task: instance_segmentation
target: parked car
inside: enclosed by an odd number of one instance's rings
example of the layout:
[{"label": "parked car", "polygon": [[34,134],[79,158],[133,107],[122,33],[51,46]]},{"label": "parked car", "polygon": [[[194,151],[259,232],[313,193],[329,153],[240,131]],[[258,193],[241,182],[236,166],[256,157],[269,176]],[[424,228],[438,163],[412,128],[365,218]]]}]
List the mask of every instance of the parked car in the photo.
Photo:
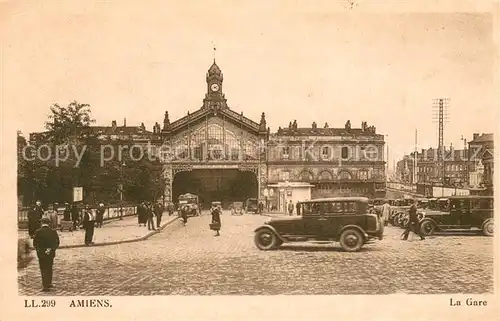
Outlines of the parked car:
[{"label": "parked car", "polygon": [[245,212],[250,213],[258,213],[258,199],[256,198],[250,198],[246,200],[245,208]]},{"label": "parked car", "polygon": [[494,210],[493,204],[495,199],[491,196],[451,196],[447,199],[447,208],[442,209],[443,205],[438,201],[438,209],[427,209],[425,212],[425,218],[421,221],[420,228],[422,233],[426,235],[430,235],[437,231],[443,231],[453,229],[466,229],[477,228],[482,230],[483,234],[489,236],[493,236],[494,226],[493,214]]},{"label": "parked car", "polygon": [[301,216],[295,216],[283,218],[274,218],[266,222],[255,230],[254,242],[260,250],[272,250],[278,248],[283,242],[308,241],[313,240],[339,242],[342,248],[346,251],[352,252],[360,250],[363,245],[377,239],[383,239],[384,226],[377,215],[368,213],[368,198],[362,197],[339,197],[312,200],[301,202]]},{"label": "parked car", "polygon": [[243,215],[243,202],[233,202],[231,206],[231,214],[234,215]]}]

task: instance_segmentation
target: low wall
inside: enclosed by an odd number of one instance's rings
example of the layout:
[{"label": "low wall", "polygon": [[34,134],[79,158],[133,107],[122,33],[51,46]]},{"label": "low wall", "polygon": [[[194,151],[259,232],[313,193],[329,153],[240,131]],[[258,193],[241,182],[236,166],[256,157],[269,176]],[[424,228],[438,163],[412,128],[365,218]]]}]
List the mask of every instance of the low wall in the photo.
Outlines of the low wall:
[{"label": "low wall", "polygon": [[[28,213],[31,209],[31,207],[25,207],[18,209],[18,229],[28,229]],[[105,211],[103,215],[103,219],[104,221],[118,218],[120,215],[120,207],[114,205],[105,207]],[[123,217],[137,215],[136,211],[137,207],[136,205],[125,205],[121,207],[123,212]],[[64,208],[61,208],[58,210],[59,222],[63,219],[63,214]],[[80,213],[80,219],[83,215],[82,209],[79,209]],[[96,210],[92,209],[95,215]]]}]

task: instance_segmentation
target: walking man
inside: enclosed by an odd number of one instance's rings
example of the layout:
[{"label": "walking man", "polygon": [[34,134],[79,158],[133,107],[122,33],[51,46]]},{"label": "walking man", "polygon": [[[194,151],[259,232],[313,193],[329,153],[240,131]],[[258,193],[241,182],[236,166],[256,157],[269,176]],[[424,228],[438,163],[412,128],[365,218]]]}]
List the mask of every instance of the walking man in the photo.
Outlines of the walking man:
[{"label": "walking man", "polygon": [[94,244],[93,239],[95,223],[95,216],[91,209],[90,209],[89,205],[85,205],[83,223],[83,227],[85,230],[85,237],[84,239],[85,245],[89,245]]},{"label": "walking man", "polygon": [[409,235],[410,231],[412,231],[416,234],[419,235],[421,240],[425,240],[425,237],[421,234],[419,226],[419,220],[417,214],[417,200],[415,199],[414,198],[413,203],[410,207],[409,212],[409,221],[405,231],[403,232],[402,237],[403,240],[407,240]]},{"label": "walking man", "polygon": [[288,211],[290,216],[294,215],[293,214],[294,209],[294,205],[293,204],[291,199],[288,205]]},{"label": "walking man", "polygon": [[46,292],[50,291],[52,287],[53,265],[56,250],[59,246],[59,238],[57,232],[49,227],[50,219],[45,217],[41,219],[41,228],[36,231],[33,240],[33,245],[37,253],[42,280],[43,291]]},{"label": "walking man", "polygon": [[385,202],[382,207],[382,218],[384,226],[387,226],[388,224],[389,217],[391,209],[391,206],[389,205],[387,200],[385,200]]},{"label": "walking man", "polygon": [[36,203],[35,207],[28,213],[28,230],[30,238],[33,238],[35,233],[40,227],[40,219],[44,216],[44,212],[41,205],[41,201],[37,200]]},{"label": "walking man", "polygon": [[154,215],[153,211],[153,207],[150,201],[146,205],[146,214],[147,220],[148,230],[155,230],[154,220],[153,219]]}]

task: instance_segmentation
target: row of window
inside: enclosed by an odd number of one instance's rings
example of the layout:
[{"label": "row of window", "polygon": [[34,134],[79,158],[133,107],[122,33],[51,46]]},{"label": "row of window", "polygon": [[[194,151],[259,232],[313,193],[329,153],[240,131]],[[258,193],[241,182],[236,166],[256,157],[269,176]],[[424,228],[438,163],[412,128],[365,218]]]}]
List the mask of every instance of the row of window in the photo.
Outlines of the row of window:
[{"label": "row of window", "polygon": [[[335,155],[335,152],[333,148],[329,146],[321,147],[321,152],[319,156],[323,160],[329,160],[340,159],[347,160],[353,158],[360,160],[364,160],[368,161],[370,160],[374,161],[383,159],[382,153],[379,153],[377,149],[365,149],[365,147],[359,147],[359,152],[357,153],[352,149],[345,146],[340,148],[340,155]],[[307,148],[307,146],[303,147],[298,146],[294,148],[299,151],[293,156],[299,156],[294,158],[302,159],[303,157],[310,161],[311,154],[314,154],[313,150]],[[282,147],[281,154],[281,159],[287,160],[288,159],[292,159],[291,155],[291,151],[293,147],[288,146]],[[305,150],[309,150],[310,152],[306,154]]]},{"label": "row of window", "polygon": [[301,204],[302,208],[302,215],[315,214],[321,214],[325,213],[326,214],[330,213],[335,214],[345,214],[356,213],[360,210],[363,205],[353,201],[343,201],[335,202],[334,201],[330,202],[306,203]]},{"label": "row of window", "polygon": [[[467,169],[467,165],[463,164],[448,164],[445,166],[445,170],[448,171],[464,171]],[[418,172],[433,172],[435,168],[431,166],[428,166],[424,167],[418,167]]]}]

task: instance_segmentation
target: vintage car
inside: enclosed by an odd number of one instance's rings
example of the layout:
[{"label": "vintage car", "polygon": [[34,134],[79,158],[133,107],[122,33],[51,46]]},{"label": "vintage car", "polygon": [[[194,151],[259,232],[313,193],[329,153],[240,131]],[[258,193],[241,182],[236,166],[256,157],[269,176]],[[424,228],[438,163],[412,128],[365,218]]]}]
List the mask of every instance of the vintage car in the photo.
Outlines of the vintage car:
[{"label": "vintage car", "polygon": [[218,201],[213,201],[211,202],[211,206],[210,208],[216,207],[220,207],[222,210],[222,202]]},{"label": "vintage car", "polygon": [[231,215],[243,215],[244,210],[243,209],[243,202],[233,202],[231,206]]},{"label": "vintage car", "polygon": [[352,252],[360,250],[363,245],[377,239],[382,239],[384,227],[377,215],[368,213],[368,198],[362,197],[338,197],[312,200],[301,202],[301,216],[297,216],[282,218],[274,218],[266,222],[255,230],[254,242],[260,250],[272,250],[278,248],[283,242],[308,241],[313,240],[339,242],[342,248],[346,251]]},{"label": "vintage car", "polygon": [[179,209],[179,214],[180,216],[182,210],[184,210],[188,212],[188,216],[197,216],[201,214],[201,209],[199,205],[199,203],[198,196],[193,194],[188,193],[186,194],[180,195],[178,199],[179,200],[178,211]]},{"label": "vintage car", "polygon": [[461,230],[475,228],[480,229],[484,235],[493,236],[494,226],[493,214],[494,212],[492,196],[451,196],[446,199],[447,204],[447,208],[443,209],[438,199],[438,209],[427,209],[425,212],[425,218],[421,221],[420,228],[421,232],[425,235],[432,235],[435,231],[456,230]]},{"label": "vintage car", "polygon": [[245,207],[245,212],[250,213],[258,213],[259,209],[258,208],[258,199],[256,198],[250,198],[246,200]]}]

